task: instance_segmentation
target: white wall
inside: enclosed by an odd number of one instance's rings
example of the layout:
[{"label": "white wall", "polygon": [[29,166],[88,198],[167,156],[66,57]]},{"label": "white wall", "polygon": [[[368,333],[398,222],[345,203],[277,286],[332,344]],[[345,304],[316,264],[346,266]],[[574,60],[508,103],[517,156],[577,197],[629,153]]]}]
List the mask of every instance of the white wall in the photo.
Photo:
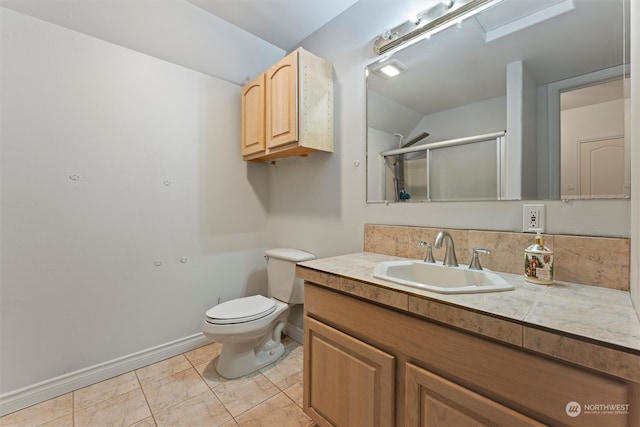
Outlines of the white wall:
[{"label": "white wall", "polygon": [[[372,90],[368,90],[367,109],[366,114],[372,118],[372,123],[376,123],[376,129],[391,134],[398,133],[405,137],[405,141],[409,140],[413,130],[423,117],[423,115],[403,105]],[[398,147],[397,140],[394,148]]]},{"label": "white wall", "polygon": [[240,158],[240,86],[2,8],[2,133],[1,182],[0,394],[199,333],[204,311],[219,301],[264,290],[268,192],[265,165],[246,164]]},{"label": "white wall", "polygon": [[413,131],[412,135],[425,131],[431,135],[420,143],[440,141],[470,136],[474,136],[502,131],[506,130],[507,124],[506,116],[507,104],[505,95],[495,98],[484,100],[424,116],[420,122]]}]

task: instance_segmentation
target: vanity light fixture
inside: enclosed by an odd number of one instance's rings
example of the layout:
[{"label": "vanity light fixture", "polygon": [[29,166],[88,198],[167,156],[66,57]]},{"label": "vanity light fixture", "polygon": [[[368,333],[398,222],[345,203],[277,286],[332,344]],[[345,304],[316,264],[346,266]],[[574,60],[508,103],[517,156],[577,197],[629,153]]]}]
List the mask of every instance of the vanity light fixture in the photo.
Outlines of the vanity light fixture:
[{"label": "vanity light fixture", "polygon": [[464,20],[493,6],[504,0],[445,0],[390,30],[386,30],[374,41],[374,52],[379,55],[404,48],[433,35],[451,26],[459,24]]}]

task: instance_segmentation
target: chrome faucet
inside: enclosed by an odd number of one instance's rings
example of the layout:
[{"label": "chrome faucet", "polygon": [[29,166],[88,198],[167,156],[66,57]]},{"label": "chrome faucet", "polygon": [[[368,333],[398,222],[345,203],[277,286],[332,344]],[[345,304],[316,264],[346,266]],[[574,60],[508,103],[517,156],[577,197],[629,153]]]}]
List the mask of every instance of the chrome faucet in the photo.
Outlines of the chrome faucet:
[{"label": "chrome faucet", "polygon": [[444,266],[454,267],[458,266],[457,258],[455,254],[454,242],[448,231],[442,231],[437,235],[434,246],[436,248],[441,248],[443,238],[445,240],[446,250],[443,262]]}]

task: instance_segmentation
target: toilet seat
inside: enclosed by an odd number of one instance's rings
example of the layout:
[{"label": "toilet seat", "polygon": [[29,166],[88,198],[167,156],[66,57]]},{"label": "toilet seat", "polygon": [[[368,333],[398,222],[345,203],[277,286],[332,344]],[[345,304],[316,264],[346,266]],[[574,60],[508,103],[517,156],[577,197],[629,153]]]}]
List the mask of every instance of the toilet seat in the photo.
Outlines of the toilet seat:
[{"label": "toilet seat", "polygon": [[276,310],[276,302],[261,295],[252,296],[240,298],[228,301],[213,307],[206,312],[206,316],[207,322],[214,324],[233,324],[249,322],[267,316]]}]

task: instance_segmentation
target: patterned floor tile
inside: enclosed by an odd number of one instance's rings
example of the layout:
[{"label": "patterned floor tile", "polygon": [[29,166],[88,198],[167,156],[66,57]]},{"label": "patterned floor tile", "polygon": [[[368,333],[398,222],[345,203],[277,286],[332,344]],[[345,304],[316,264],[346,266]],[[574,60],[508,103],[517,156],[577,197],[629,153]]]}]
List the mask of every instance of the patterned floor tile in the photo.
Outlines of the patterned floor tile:
[{"label": "patterned floor tile", "polygon": [[300,407],[297,405],[283,393],[278,393],[277,395],[245,412],[236,418],[240,427],[256,427],[267,426],[290,427],[296,427],[309,426],[313,425],[312,420],[306,416]]}]

